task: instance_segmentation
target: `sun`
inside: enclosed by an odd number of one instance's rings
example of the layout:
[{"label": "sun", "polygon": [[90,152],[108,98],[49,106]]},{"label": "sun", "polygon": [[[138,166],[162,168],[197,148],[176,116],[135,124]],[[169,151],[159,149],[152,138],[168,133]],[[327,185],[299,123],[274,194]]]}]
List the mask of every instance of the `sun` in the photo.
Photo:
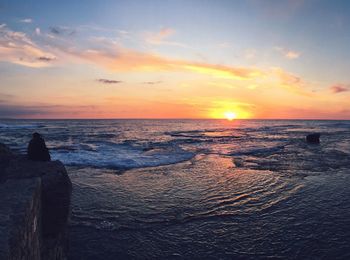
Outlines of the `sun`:
[{"label": "sun", "polygon": [[227,120],[231,121],[237,118],[237,114],[235,112],[227,111],[229,112],[225,112],[224,115]]}]

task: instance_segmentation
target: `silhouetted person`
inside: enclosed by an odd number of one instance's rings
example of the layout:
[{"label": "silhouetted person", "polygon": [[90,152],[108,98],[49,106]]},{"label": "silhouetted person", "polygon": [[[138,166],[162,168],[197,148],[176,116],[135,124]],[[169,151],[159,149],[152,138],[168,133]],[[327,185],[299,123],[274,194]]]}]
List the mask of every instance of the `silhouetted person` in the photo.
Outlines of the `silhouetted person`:
[{"label": "silhouetted person", "polygon": [[48,148],[47,148],[44,140],[39,133],[35,132],[34,134],[33,132],[33,136],[29,143],[27,150],[27,154],[29,159],[35,161],[51,161],[51,159]]}]

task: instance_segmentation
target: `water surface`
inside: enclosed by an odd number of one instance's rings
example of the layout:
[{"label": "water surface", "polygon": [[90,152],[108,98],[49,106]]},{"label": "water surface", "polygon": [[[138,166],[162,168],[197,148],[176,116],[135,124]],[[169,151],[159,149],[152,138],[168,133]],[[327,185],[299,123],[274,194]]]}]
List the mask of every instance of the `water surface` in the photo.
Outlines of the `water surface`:
[{"label": "water surface", "polygon": [[[224,259],[241,258],[257,258],[346,259],[350,257],[350,148],[350,121],[237,120],[232,122],[217,120],[0,120],[0,141],[23,153],[33,131],[38,131],[44,135],[51,152],[52,158],[62,160],[66,165],[73,183],[70,259],[162,258],[220,258]],[[304,142],[305,134],[318,131],[322,134],[320,145],[309,145]]]}]

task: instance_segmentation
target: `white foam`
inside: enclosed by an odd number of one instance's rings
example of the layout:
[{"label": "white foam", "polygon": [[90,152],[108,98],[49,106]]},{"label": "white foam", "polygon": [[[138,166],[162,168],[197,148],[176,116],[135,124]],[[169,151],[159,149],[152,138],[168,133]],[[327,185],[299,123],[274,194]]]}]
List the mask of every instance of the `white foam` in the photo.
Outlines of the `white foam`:
[{"label": "white foam", "polygon": [[96,151],[89,150],[74,150],[76,151],[58,150],[52,152],[52,157],[55,161],[57,159],[68,165],[76,165],[97,167],[110,168],[135,168],[148,167],[172,164],[191,159],[195,154],[183,150],[178,147],[169,147],[165,149],[157,149],[153,152],[144,152],[142,149],[124,145],[104,145],[99,147]]},{"label": "white foam", "polygon": [[42,127],[42,125],[36,124],[17,124],[19,125],[15,124],[6,124],[0,123],[0,128],[13,129],[33,129],[37,128]]}]

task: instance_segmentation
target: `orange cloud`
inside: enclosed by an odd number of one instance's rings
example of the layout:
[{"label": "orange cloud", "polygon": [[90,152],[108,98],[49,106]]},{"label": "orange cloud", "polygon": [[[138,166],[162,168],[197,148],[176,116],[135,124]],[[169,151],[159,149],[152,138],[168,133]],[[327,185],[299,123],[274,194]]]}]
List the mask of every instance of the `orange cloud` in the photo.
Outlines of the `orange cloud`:
[{"label": "orange cloud", "polygon": [[296,59],[300,57],[301,53],[296,51],[290,50],[283,47],[275,47],[276,50],[282,54],[285,58],[290,59]]},{"label": "orange cloud", "polygon": [[277,84],[278,84],[282,87],[295,93],[307,96],[312,96],[313,94],[312,92],[307,90],[305,81],[301,78],[286,71],[280,68],[272,68],[271,70],[277,79]]},{"label": "orange cloud", "polygon": [[[61,57],[60,61],[79,62],[81,61],[90,63],[112,71],[125,72],[174,72],[172,71],[192,72],[207,75],[218,79],[241,80],[253,81],[249,84],[260,84],[271,83],[289,90],[295,93],[310,95],[310,93],[304,90],[305,83],[302,79],[279,68],[267,69],[262,69],[251,67],[228,66],[203,62],[197,62],[189,60],[168,58],[157,54],[139,51],[123,47],[116,41],[108,39],[99,40],[92,43],[93,48],[82,49],[77,42],[63,37],[58,34],[55,39],[44,38],[49,43],[46,47]],[[42,67],[49,66],[51,61],[57,57],[53,54],[43,49],[33,42],[25,33],[12,31],[7,29],[6,25],[0,25],[0,60],[6,61],[26,66],[35,67]],[[174,30],[166,28],[160,31],[155,38],[160,41],[173,34]]]},{"label": "orange cloud", "polygon": [[120,46],[113,46],[115,47],[113,51],[106,51],[91,49],[82,52],[74,51],[70,51],[70,54],[113,71],[133,71],[148,72],[171,71],[189,71],[212,76],[217,78],[241,80],[246,80],[264,77],[266,73],[260,69],[239,67],[235,67],[196,62],[176,59],[172,59],[149,53],[145,53],[129,49],[124,48]]},{"label": "orange cloud", "polygon": [[159,44],[166,38],[174,34],[175,32],[175,30],[170,28],[162,28],[159,32],[155,33],[148,33],[147,42],[154,44]]},{"label": "orange cloud", "polygon": [[157,45],[171,45],[181,47],[188,47],[184,44],[180,43],[171,41],[167,41],[166,39],[175,34],[175,30],[171,28],[162,28],[159,32],[153,33],[149,33],[151,32],[146,33],[145,41],[150,44]]},{"label": "orange cloud", "polygon": [[349,85],[341,84],[337,84],[335,85],[334,85],[329,88],[331,92],[336,94],[337,93],[346,92],[350,91],[350,87]]},{"label": "orange cloud", "polygon": [[289,59],[295,59],[299,57],[300,55],[300,53],[292,51],[287,51],[289,52],[285,53],[285,57]]},{"label": "orange cloud", "polygon": [[284,86],[299,86],[303,83],[300,77],[296,76],[292,74],[288,73],[282,69],[280,68],[273,68],[273,70],[280,79],[282,84],[284,84]]},{"label": "orange cloud", "polygon": [[[59,38],[52,42],[51,50],[56,50],[56,52],[64,53],[114,71],[134,71],[147,72],[170,71],[189,71],[213,76],[219,78],[242,80],[251,79],[263,76],[264,72],[257,69],[249,68],[233,67],[175,59],[166,58],[156,54],[140,52],[135,50],[125,48],[113,42],[105,41],[99,44],[103,49],[92,48],[85,50],[80,50],[74,46],[69,46],[69,42],[65,41],[64,46],[59,44]],[[42,67],[51,66],[50,61],[56,59],[55,55],[42,49],[31,40],[25,33],[12,31],[6,28],[6,25],[0,25],[0,60],[30,67]],[[160,32],[158,39],[160,40],[174,32],[169,29],[165,29]]]},{"label": "orange cloud", "polygon": [[231,67],[219,65],[215,65],[199,63],[185,63],[181,65],[181,66],[186,69],[196,72],[211,75],[218,78],[229,79],[243,80],[247,80],[251,79],[258,78],[265,76],[265,72],[262,71],[262,70],[250,68],[235,67]]}]

